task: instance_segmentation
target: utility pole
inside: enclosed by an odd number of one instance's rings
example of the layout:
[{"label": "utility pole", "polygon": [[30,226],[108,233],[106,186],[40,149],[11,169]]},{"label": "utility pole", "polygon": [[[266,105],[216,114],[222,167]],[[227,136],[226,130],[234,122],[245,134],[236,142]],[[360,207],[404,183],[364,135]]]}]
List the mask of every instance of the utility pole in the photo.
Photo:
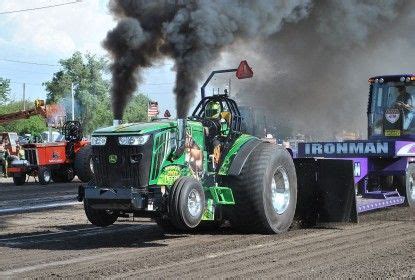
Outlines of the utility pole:
[{"label": "utility pole", "polygon": [[231,78],[229,78],[228,83],[228,95],[231,96]]},{"label": "utility pole", "polygon": [[25,88],[25,83],[23,83],[23,110],[25,111],[26,110],[25,101],[25,90],[26,86]]},{"label": "utility pole", "polygon": [[74,93],[74,86],[72,82],[71,84],[71,103],[72,109],[71,107],[72,111],[72,121],[76,120],[75,119],[75,110],[74,106],[75,108]]}]

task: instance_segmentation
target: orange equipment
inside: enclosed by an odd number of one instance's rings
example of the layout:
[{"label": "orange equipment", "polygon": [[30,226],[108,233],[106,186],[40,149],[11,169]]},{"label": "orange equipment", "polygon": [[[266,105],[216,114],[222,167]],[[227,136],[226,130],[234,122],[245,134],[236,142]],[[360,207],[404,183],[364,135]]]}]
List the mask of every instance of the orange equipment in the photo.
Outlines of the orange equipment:
[{"label": "orange equipment", "polygon": [[83,139],[82,132],[82,128],[79,122],[75,121],[67,121],[63,127],[63,132],[65,136],[65,141],[50,143],[42,143],[26,144],[22,145],[25,155],[23,160],[15,159],[12,161],[7,169],[8,174],[12,177],[16,185],[21,185],[25,183],[27,175],[32,176],[37,176],[41,184],[47,184],[53,180],[55,182],[70,182],[76,174],[80,180],[84,182],[91,181],[93,174],[91,147],[88,140]]},{"label": "orange equipment", "polygon": [[0,124],[6,123],[17,120],[22,119],[27,119],[33,116],[40,115],[46,118],[46,113],[45,104],[44,100],[35,100],[35,107],[31,109],[0,115]]}]

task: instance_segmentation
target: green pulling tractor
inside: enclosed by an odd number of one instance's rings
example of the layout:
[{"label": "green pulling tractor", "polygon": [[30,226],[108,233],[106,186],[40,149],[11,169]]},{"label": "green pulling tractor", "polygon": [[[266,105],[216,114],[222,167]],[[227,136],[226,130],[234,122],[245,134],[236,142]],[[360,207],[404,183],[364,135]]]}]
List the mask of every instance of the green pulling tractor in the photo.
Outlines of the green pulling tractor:
[{"label": "green pulling tractor", "polygon": [[[252,71],[244,61],[238,69],[214,71],[202,88],[202,98],[191,116],[186,119],[155,121],[157,122],[119,124],[106,128],[96,130],[91,139],[94,173],[95,179],[86,185],[79,188],[78,199],[84,201],[85,214],[92,224],[105,227],[114,223],[118,217],[132,214],[137,217],[151,217],[164,229],[188,231],[207,224],[217,225],[226,220],[237,230],[245,232],[278,233],[286,231],[290,226],[296,213],[302,219],[312,223],[327,212],[327,208],[314,191],[305,191],[311,187],[325,193],[315,180],[320,162],[294,160],[288,150],[275,144],[269,143],[241,131],[242,117],[235,101],[225,94],[204,97],[204,88],[214,74],[235,71],[238,78],[252,77]],[[335,212],[340,211],[341,220],[350,220],[352,205],[346,198],[354,197],[353,185],[338,190],[335,198],[340,202],[334,204]],[[351,182],[354,180],[351,161],[349,170]],[[303,178],[297,182],[297,173],[303,174]],[[298,197],[299,189],[305,190],[303,195]],[[326,185],[331,183],[325,176]],[[316,208],[316,201],[322,206]]]}]

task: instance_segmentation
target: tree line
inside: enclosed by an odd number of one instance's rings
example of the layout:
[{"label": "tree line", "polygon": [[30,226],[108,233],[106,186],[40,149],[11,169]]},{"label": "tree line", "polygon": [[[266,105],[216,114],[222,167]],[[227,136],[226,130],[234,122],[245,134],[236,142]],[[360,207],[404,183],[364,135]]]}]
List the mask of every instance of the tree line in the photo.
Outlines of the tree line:
[{"label": "tree line", "polygon": [[[113,117],[112,114],[110,93],[109,66],[108,61],[101,57],[90,54],[83,54],[79,52],[75,52],[70,58],[59,60],[60,69],[54,73],[52,79],[43,83],[47,94],[46,104],[59,104],[65,108],[67,119],[71,119],[71,86],[73,86],[75,101],[75,119],[82,123],[85,135],[88,135],[97,128],[111,125]],[[0,125],[0,132],[5,131],[12,131],[21,134],[28,133],[36,135],[47,129],[45,120],[40,115],[26,120],[20,120]],[[131,122],[147,121],[147,109],[148,99],[145,95],[137,93],[131,99],[124,115],[124,121]],[[5,78],[0,78],[0,115],[6,113],[15,112],[23,109],[23,105],[22,101],[10,101],[10,80]]]}]

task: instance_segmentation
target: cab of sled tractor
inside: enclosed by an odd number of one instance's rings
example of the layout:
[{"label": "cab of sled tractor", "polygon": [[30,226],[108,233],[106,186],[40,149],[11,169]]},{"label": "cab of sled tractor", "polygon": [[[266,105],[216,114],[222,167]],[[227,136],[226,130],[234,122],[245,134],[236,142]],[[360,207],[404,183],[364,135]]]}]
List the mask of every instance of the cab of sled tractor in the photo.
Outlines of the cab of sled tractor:
[{"label": "cab of sled tractor", "polygon": [[[254,72],[244,60],[238,68],[214,71],[201,88],[201,100],[191,115],[186,119],[116,125],[94,131],[91,139],[94,180],[79,189],[79,200],[84,202],[85,213],[90,222],[98,226],[112,225],[120,216],[151,216],[163,229],[189,231],[206,225],[217,226],[226,220],[237,230],[245,232],[278,233],[288,230],[295,216],[309,225],[318,221],[353,221],[353,191],[351,162],[342,161],[342,166],[336,161],[294,161],[286,149],[243,132],[241,126],[243,119],[236,102],[226,94],[205,96],[204,88],[216,73],[236,72],[237,78],[251,78]],[[332,166],[338,169],[335,174],[326,171]],[[339,178],[346,181],[338,185]]]}]

